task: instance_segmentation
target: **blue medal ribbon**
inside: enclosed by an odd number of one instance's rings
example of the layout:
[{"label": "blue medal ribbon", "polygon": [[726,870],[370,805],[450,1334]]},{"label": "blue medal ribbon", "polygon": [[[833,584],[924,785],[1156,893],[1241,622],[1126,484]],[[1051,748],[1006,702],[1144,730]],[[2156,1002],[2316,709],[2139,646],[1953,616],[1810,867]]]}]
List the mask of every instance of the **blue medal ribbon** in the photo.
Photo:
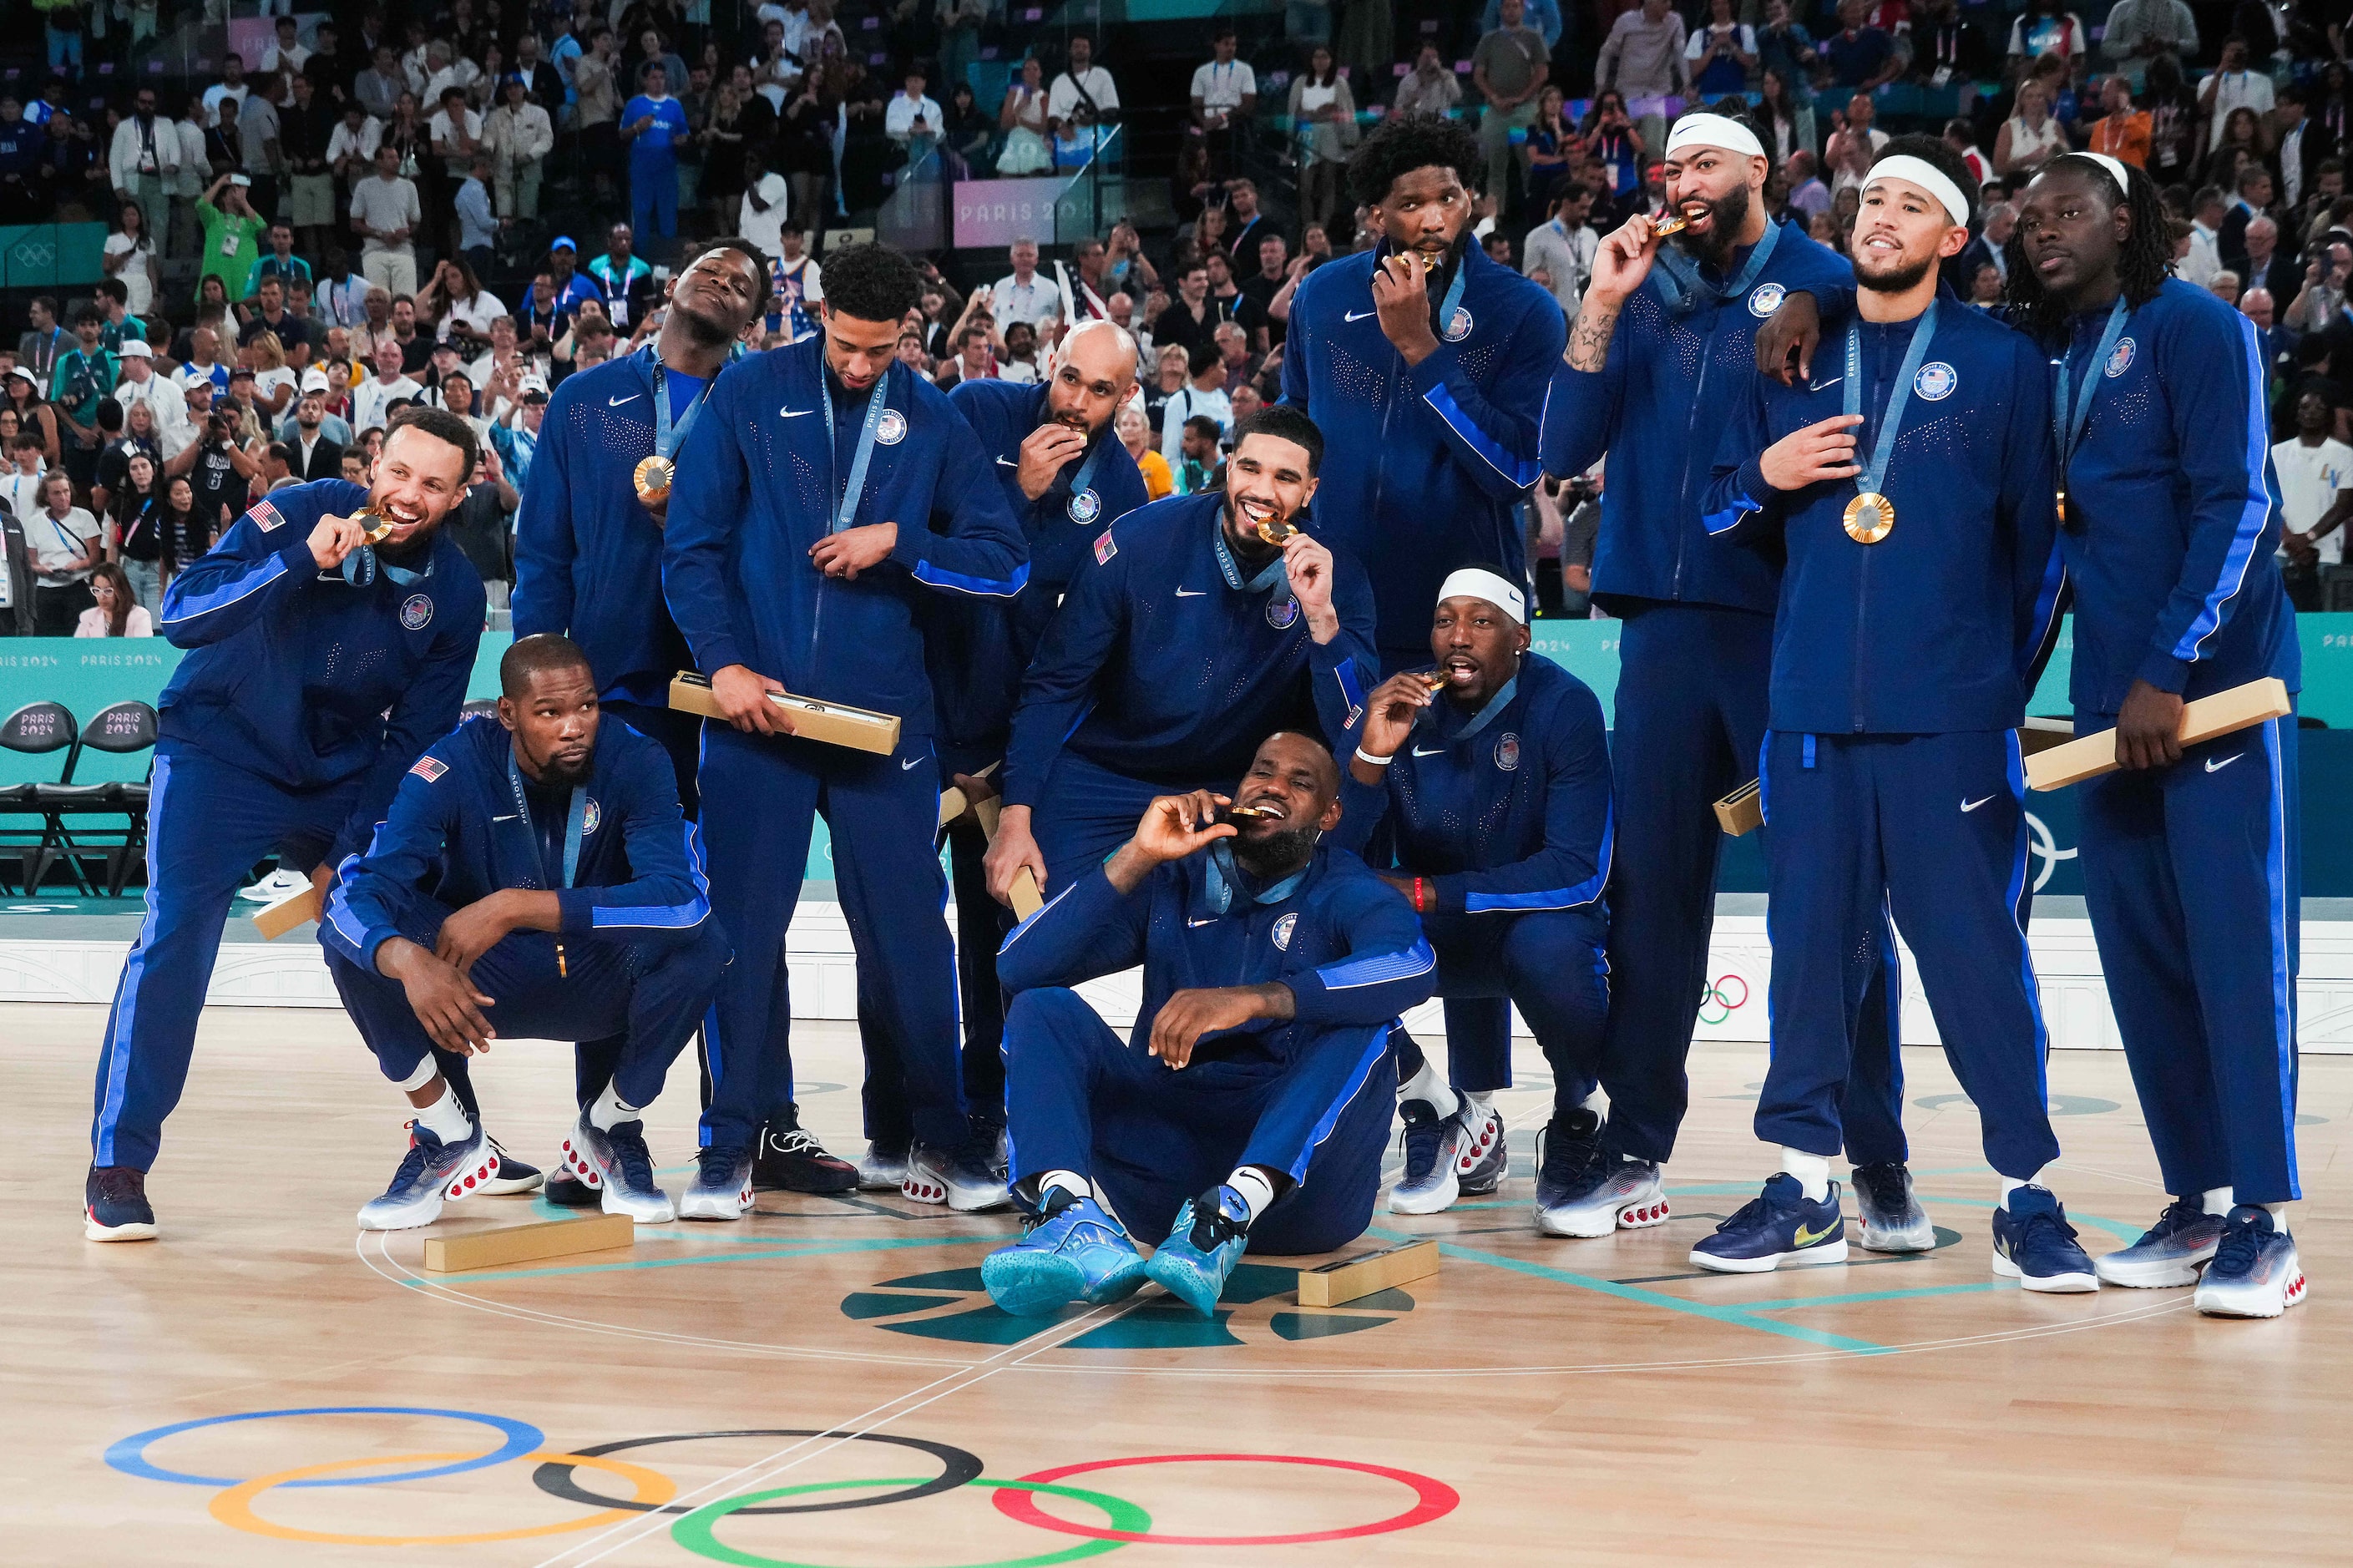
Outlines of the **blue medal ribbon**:
[{"label": "blue medal ribbon", "polygon": [[[1884,494],[1885,477],[1895,444],[1901,419],[1934,331],[1937,307],[1933,300],[1918,321],[1889,397],[1874,447],[1863,462],[1864,472],[1856,482],[1858,493]],[[1862,413],[1862,364],[1860,321],[1850,326],[1846,344],[1846,383],[1842,395],[1843,410],[1850,416]],[[1860,456],[1862,427],[1857,427],[1858,456]]]},{"label": "blue medal ribbon", "polygon": [[[570,889],[575,880],[585,832],[588,794],[585,780],[572,787],[566,826],[561,881],[555,884],[558,889]],[[512,745],[508,752],[508,773],[512,795],[525,830],[538,853],[538,837],[531,817],[528,798]],[[543,875],[548,872],[543,858],[541,869]]]},{"label": "blue medal ribbon", "polygon": [[1257,593],[1278,587],[1287,593],[1287,558],[1280,554],[1253,576],[1245,579],[1240,563],[1230,549],[1220,521],[1216,524],[1213,542],[1219,567],[1229,587],[1238,592]]},{"label": "blue medal ribbon", "polygon": [[1687,314],[1703,304],[1715,303],[1745,294],[1756,282],[1777,247],[1784,226],[1768,219],[1763,237],[1753,248],[1738,273],[1720,289],[1701,277],[1698,263],[1663,242],[1655,255],[1653,275],[1659,277],[1668,310],[1675,315]]},{"label": "blue medal ribbon", "polygon": [[2105,365],[2118,342],[2129,315],[2128,302],[2120,293],[2113,307],[2080,389],[2072,388],[2071,353],[2062,355],[2056,362],[2056,395],[2053,401],[2060,492],[2063,500],[2073,456],[2082,441]]},{"label": "blue medal ribbon", "polygon": [[379,569],[394,584],[405,586],[423,580],[431,574],[430,563],[422,571],[410,570],[379,561],[374,545],[364,543],[346,555],[336,569],[347,583],[354,586],[365,587],[373,582]]},{"label": "blue medal ribbon", "polygon": [[[885,402],[889,377],[887,368],[869,395],[849,472],[830,531],[838,533],[849,529],[853,523],[874,447]],[[820,401],[825,416],[829,454],[838,453],[834,405],[829,382],[830,371],[820,371]]]},{"label": "blue medal ribbon", "polygon": [[655,455],[667,459],[671,458],[706,403],[717,378],[710,377],[681,416],[673,425],[667,368],[657,358],[655,345],[649,342],[640,352],[646,360],[652,382],[652,396],[656,416]]},{"label": "blue medal ribbon", "polygon": [[[1219,838],[1210,844],[1205,876],[1206,900],[1218,915],[1229,913],[1240,876],[1232,854],[1230,838]],[[1271,906],[1290,897],[1303,880],[1310,868],[1304,866],[1301,870],[1275,883],[1252,897],[1253,903]]]},{"label": "blue medal ribbon", "polygon": [[1101,513],[1099,499],[1095,511],[1085,518],[1078,517],[1078,500],[1088,492],[1105,444],[1115,437],[1107,426],[1094,437],[1093,443],[1071,482],[1069,497],[1066,501],[1066,510],[1072,520],[1082,524],[1092,523]]}]

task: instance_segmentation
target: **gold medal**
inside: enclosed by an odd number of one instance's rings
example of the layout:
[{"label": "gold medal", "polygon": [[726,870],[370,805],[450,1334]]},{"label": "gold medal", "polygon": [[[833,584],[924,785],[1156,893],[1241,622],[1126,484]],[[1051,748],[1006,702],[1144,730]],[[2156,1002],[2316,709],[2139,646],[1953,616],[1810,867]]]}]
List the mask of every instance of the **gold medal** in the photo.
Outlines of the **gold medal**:
[{"label": "gold medal", "polygon": [[1679,212],[1670,212],[1654,220],[1652,226],[1653,235],[1666,237],[1682,232],[1690,226],[1690,220]]},{"label": "gold medal", "polygon": [[1845,531],[1855,542],[1866,545],[1878,543],[1892,531],[1895,521],[1895,512],[1891,500],[1878,492],[1864,492],[1858,495],[1846,505],[1842,519]]},{"label": "gold medal", "polygon": [[674,466],[670,459],[658,456],[651,456],[638,462],[633,472],[633,484],[639,500],[649,506],[666,501],[674,478]]},{"label": "gold medal", "polygon": [[1254,531],[1262,541],[1271,545],[1281,545],[1290,537],[1300,531],[1292,523],[1269,518],[1255,524]]},{"label": "gold medal", "polygon": [[364,536],[366,542],[372,545],[385,542],[396,525],[392,518],[372,507],[365,507],[351,514],[350,521],[361,523],[365,531]]}]

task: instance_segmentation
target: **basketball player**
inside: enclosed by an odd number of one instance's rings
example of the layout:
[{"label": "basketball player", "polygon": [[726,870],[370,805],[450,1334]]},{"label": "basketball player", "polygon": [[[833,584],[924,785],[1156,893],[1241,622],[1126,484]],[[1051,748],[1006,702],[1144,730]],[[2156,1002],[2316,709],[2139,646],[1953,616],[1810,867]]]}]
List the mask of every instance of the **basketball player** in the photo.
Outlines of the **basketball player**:
[{"label": "basketball player", "polygon": [[[1349,852],[1319,841],[1341,821],[1335,761],[1315,738],[1279,731],[1259,746],[1232,797],[1203,791],[1153,799],[1129,840],[1103,863],[1087,868],[1011,935],[999,957],[1000,979],[1014,999],[1005,1029],[1018,1190],[1032,1224],[1023,1237],[983,1259],[983,1281],[1000,1308],[1023,1316],[1123,1298],[1150,1278],[1208,1318],[1241,1252],[1304,1253],[1335,1249],[1362,1233],[1371,1212],[1390,1121],[1390,1029],[1397,1016],[1429,997],[1436,961],[1411,912]],[[1142,963],[1143,1000],[1130,1039],[1123,1043],[1071,986]],[[1148,1263],[1138,1256],[1131,1234],[1156,1246]],[[1229,808],[1268,814],[1234,821]]]},{"label": "basketball player", "polygon": [[[854,1188],[858,1172],[797,1128],[783,941],[800,889],[816,812],[827,813],[841,902],[904,1076],[918,1157],[932,1159],[983,1185],[996,1133],[979,1149],[958,1085],[954,954],[943,911],[945,886],[934,848],[939,794],[933,701],[911,590],[1010,599],[1024,582],[1026,544],[996,485],[972,482],[993,465],[944,394],[894,359],[899,322],[919,302],[921,274],[897,250],[870,244],[839,248],[828,262],[822,331],[817,339],[744,360],[723,374],[681,452],[664,540],[662,584],[668,605],[730,724],[706,726],[699,780],[712,872],[712,904],[739,956],[723,977],[704,1034],[713,1093],[704,1117],[701,1170],[680,1207],[684,1217],[735,1220],[750,1206],[755,1142],[770,1182],[797,1191]],[[789,717],[767,694],[782,690],[899,716],[900,745],[887,757],[794,737]]]},{"label": "basketball player", "polygon": [[[1442,1079],[1402,1027],[1396,1032],[1407,1164],[1388,1201],[1392,1213],[1440,1213],[1461,1194],[1494,1191],[1507,1166],[1505,1137],[1493,1092],[1509,1086],[1509,1009],[1515,1004],[1533,1026],[1554,1076],[1554,1111],[1540,1142],[1539,1166],[1559,1167],[1541,1151],[1570,1140],[1586,1163],[1599,1158],[1599,1118],[1582,1105],[1592,1089],[1608,999],[1606,885],[1610,866],[1611,795],[1605,726],[1598,699],[1578,679],[1531,649],[1525,595],[1517,583],[1487,567],[1460,568],[1442,583],[1428,642],[1437,668],[1394,675],[1369,700],[1362,737],[1343,774],[1340,843],[1359,849],[1385,820],[1396,848],[1375,869],[1419,911],[1439,959],[1437,994],[1447,999],[1448,1079]],[[1548,1185],[1538,1192],[1539,1226],[1551,1234],[1607,1235],[1617,1226],[1614,1195],[1572,1211]]]},{"label": "basketball player", "polygon": [[[157,1223],[143,1187],[166,1119],[185,1086],[197,1022],[231,900],[255,860],[274,852],[323,889],[337,860],[361,847],[416,755],[457,722],[485,616],[483,584],[440,523],[464,496],[478,450],[471,426],[445,410],[416,409],[395,416],[369,487],[327,479],[276,491],[249,509],[206,555],[184,566],[164,598],[159,630],[187,653],[160,698],[160,736],[150,789],[145,917],[119,979],[96,1073],[92,1166],[86,1183],[86,1236],[100,1242],[153,1238]],[[391,526],[374,545],[367,534],[378,518]]]},{"label": "basketball player", "polygon": [[411,1143],[386,1192],[360,1210],[362,1229],[395,1230],[431,1224],[448,1199],[472,1195],[492,1162],[486,1136],[443,1080],[434,1048],[467,1055],[489,1050],[498,1037],[617,1039],[617,1070],[589,1095],[564,1144],[564,1162],[576,1179],[601,1192],[603,1209],[647,1225],[671,1221],[674,1207],[654,1177],[640,1116],[708,1005],[729,950],[710,909],[696,830],[681,819],[671,770],[659,746],[600,711],[591,663],[569,639],[543,635],[517,640],[501,658],[498,714],[473,718],[433,745],[409,768],[365,852],[344,860],[320,932],[330,973],[362,1037],[416,1111]]},{"label": "basketball player", "polygon": [[1853,1066],[1859,1009],[1880,961],[1887,910],[1908,935],[1949,1058],[1981,1121],[1986,1157],[2001,1179],[1993,1222],[1993,1270],[2034,1291],[2090,1291],[2098,1282],[2057,1200],[2037,1179],[2059,1151],[2046,1115],[2043,1028],[2019,905],[2028,863],[2022,764],[2014,731],[2056,627],[2060,595],[2045,370],[2033,344],[1981,313],[1937,298],[1939,266],[1970,242],[1971,181],[1961,157],[1936,137],[1902,136],[1883,148],[1865,180],[1852,247],[1858,295],[1836,338],[1843,353],[1807,386],[1782,386],[1752,372],[1739,392],[1715,466],[1704,521],[1716,537],[1775,538],[1785,550],[1762,775],[1771,883],[1771,1060],[1755,1119],[1758,1137],[1781,1148],[1783,1172],[1691,1253],[1695,1266],[1736,1273],[1846,1258],[1848,1247],[1829,1160],[1842,1147],[1840,1100]]}]

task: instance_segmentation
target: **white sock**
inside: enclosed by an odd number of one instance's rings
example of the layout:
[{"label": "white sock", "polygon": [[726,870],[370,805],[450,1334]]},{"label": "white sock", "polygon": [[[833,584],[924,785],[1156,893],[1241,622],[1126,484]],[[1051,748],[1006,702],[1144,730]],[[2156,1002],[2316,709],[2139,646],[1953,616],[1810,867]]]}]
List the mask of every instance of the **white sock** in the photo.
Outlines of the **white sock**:
[{"label": "white sock", "polygon": [[1462,1091],[1461,1098],[1469,1102],[1472,1113],[1466,1119],[1475,1127],[1482,1125],[1485,1120],[1493,1111],[1494,1095],[1493,1091],[1482,1092]]},{"label": "white sock", "polygon": [[414,1092],[432,1081],[438,1072],[438,1062],[428,1051],[407,1077],[396,1082],[394,1087],[405,1092]]},{"label": "white sock", "polygon": [[1259,1167],[1238,1167],[1229,1176],[1226,1184],[1240,1197],[1249,1209],[1249,1223],[1255,1223],[1274,1202],[1276,1195],[1272,1184]]},{"label": "white sock", "polygon": [[1420,1100],[1430,1104],[1440,1119],[1452,1116],[1460,1106],[1457,1095],[1437,1072],[1433,1063],[1425,1058],[1422,1067],[1399,1088],[1399,1100]]},{"label": "white sock", "polygon": [[2201,1206],[2208,1215],[2226,1217],[2235,1202],[2233,1189],[2230,1184],[2204,1191],[2201,1197]]},{"label": "white sock", "polygon": [[2287,1202],[2260,1205],[2271,1215],[2274,1233],[2284,1236],[2290,1234],[2287,1212],[2290,1206]]},{"label": "white sock", "polygon": [[414,1109],[417,1124],[433,1132],[445,1143],[461,1142],[471,1134],[473,1123],[445,1081],[441,1096],[431,1105]]},{"label": "white sock", "polygon": [[640,1120],[640,1108],[631,1106],[620,1099],[614,1084],[609,1081],[607,1088],[590,1102],[587,1112],[591,1125],[601,1131],[609,1131],[620,1122]]},{"label": "white sock", "polygon": [[1828,1158],[1785,1146],[1782,1150],[1782,1170],[1799,1180],[1808,1201],[1819,1203],[1828,1196],[1830,1163]]},{"label": "white sock", "polygon": [[2034,1184],[2036,1178],[2032,1177],[2021,1180],[2004,1176],[1999,1178],[1998,1207],[2007,1211],[2009,1207],[2009,1198],[2013,1192],[2025,1185]]},{"label": "white sock", "polygon": [[1041,1204],[1048,1191],[1056,1188],[1066,1191],[1082,1199],[1092,1198],[1094,1193],[1088,1179],[1073,1172],[1057,1169],[1044,1173],[1038,1181],[1038,1194]]}]

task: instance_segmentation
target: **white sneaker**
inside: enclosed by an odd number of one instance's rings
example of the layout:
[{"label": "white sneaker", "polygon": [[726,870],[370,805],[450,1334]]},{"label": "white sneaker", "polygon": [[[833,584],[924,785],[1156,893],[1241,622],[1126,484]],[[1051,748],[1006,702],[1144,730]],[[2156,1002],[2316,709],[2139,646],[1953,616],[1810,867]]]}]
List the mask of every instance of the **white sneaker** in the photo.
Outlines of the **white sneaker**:
[{"label": "white sneaker", "polygon": [[281,867],[253,885],[239,890],[238,899],[266,904],[274,902],[311,885],[311,879],[302,873]]},{"label": "white sneaker", "polygon": [[901,1190],[908,1175],[909,1150],[905,1145],[890,1146],[871,1142],[868,1152],[858,1161],[858,1190],[866,1191]]},{"label": "white sneaker", "polygon": [[970,1151],[942,1150],[918,1142],[911,1151],[901,1188],[902,1195],[913,1203],[944,1204],[956,1213],[977,1213],[1007,1205],[1010,1201],[1009,1188],[1003,1173],[985,1163]]},{"label": "white sneaker", "polygon": [[477,1194],[496,1168],[496,1156],[479,1123],[462,1140],[448,1144],[423,1126],[411,1127],[412,1142],[386,1191],[359,1210],[358,1223],[361,1229],[385,1231],[424,1226],[438,1219],[445,1201]]},{"label": "white sneaker", "polygon": [[2209,1264],[2194,1295],[2194,1305],[2202,1315],[2274,1319],[2305,1300],[2309,1289],[2292,1236],[2275,1230],[2272,1215],[2259,1205],[2239,1205],[2232,1209],[2212,1261]]},{"label": "white sneaker", "polygon": [[586,1185],[601,1190],[603,1213],[628,1215],[637,1224],[670,1224],[676,1216],[674,1205],[654,1177],[641,1120],[620,1122],[608,1131],[597,1129],[585,1110],[561,1145],[565,1163]]},{"label": "white sneaker", "polygon": [[713,1148],[703,1149],[698,1156],[698,1173],[677,1205],[680,1218],[737,1222],[754,1204],[753,1157],[749,1152]]}]

